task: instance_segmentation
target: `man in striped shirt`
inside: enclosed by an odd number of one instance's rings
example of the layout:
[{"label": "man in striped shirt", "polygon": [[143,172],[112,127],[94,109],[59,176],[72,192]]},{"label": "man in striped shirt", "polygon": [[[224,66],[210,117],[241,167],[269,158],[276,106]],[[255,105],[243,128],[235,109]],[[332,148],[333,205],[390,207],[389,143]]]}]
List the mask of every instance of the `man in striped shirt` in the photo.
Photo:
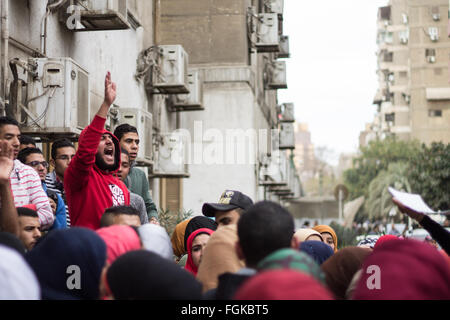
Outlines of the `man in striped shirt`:
[{"label": "man in striped shirt", "polygon": [[66,221],[67,227],[70,227],[70,218],[66,196],[64,188],[64,174],[76,152],[75,147],[71,141],[65,138],[59,139],[53,142],[51,150],[51,157],[50,164],[55,168],[52,172],[47,174],[45,180],[48,190],[54,191],[60,195],[64,201],[66,210]]},{"label": "man in striped shirt", "polygon": [[14,156],[14,167],[11,173],[10,179],[11,183],[11,189],[13,194],[15,207],[20,207],[29,204],[34,204],[36,207],[42,230],[48,229],[53,225],[55,218],[47,196],[42,187],[39,176],[34,169],[21,163],[17,158],[19,150],[20,142],[19,140],[21,135],[18,123],[16,120],[8,117],[0,117],[0,139],[7,141],[10,146],[12,147]]}]

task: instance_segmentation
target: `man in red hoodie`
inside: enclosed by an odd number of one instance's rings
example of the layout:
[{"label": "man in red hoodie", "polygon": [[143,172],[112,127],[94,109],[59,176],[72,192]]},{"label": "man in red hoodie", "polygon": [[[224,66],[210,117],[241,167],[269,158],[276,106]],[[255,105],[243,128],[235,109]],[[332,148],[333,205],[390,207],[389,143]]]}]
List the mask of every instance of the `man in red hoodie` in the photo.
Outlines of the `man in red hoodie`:
[{"label": "man in red hoodie", "polygon": [[116,84],[111,81],[111,75],[108,71],[105,80],[105,96],[104,101],[90,125],[84,129],[80,135],[78,149],[65,173],[64,185],[72,226],[86,227],[94,230],[100,228],[100,219],[105,209],[112,206],[129,205],[130,198],[128,189],[123,182],[112,175],[119,169],[121,152],[118,139],[111,133],[104,129],[105,123],[109,109],[116,97]]}]

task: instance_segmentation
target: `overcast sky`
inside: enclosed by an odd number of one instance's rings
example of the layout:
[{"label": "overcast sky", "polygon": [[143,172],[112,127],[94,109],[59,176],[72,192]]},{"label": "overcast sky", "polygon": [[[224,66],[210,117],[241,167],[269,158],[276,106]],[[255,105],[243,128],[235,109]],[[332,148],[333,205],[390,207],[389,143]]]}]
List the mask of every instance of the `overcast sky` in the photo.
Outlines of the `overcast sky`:
[{"label": "overcast sky", "polygon": [[284,12],[283,33],[289,36],[291,58],[286,59],[287,67],[288,89],[278,90],[279,103],[295,102],[296,121],[308,124],[315,147],[324,146],[334,151],[333,165],[337,163],[340,152],[357,152],[360,132],[364,130],[366,123],[372,121],[376,110],[372,103],[377,88],[376,69],[376,31],[378,7],[386,5],[387,0],[322,0],[318,1],[284,0]]}]

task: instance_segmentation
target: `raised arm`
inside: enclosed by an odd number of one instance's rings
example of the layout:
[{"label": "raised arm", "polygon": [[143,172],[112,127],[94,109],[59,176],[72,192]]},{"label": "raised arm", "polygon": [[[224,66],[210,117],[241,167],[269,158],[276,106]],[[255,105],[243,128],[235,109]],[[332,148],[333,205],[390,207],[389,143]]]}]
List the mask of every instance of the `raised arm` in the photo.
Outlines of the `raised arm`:
[{"label": "raised arm", "polygon": [[1,200],[0,219],[0,227],[3,231],[11,233],[17,236],[19,235],[19,227],[18,214],[14,204],[12,192],[10,185],[10,175],[14,166],[12,149],[6,141],[0,140],[0,196]]},{"label": "raised arm", "polygon": [[400,211],[418,222],[425,230],[429,232],[431,236],[444,250],[450,256],[450,234],[447,230],[424,213],[418,212],[402,205],[396,198],[393,198],[393,202],[397,205]]},{"label": "raised arm", "polygon": [[88,177],[90,170],[94,165],[98,146],[100,142],[103,132],[105,123],[108,113],[110,107],[114,101],[116,96],[116,84],[111,81],[111,75],[109,71],[105,78],[105,96],[103,102],[91,123],[87,128],[85,128],[80,136],[78,149],[65,174],[65,186],[70,183],[70,188],[75,189],[79,189],[83,188]]}]

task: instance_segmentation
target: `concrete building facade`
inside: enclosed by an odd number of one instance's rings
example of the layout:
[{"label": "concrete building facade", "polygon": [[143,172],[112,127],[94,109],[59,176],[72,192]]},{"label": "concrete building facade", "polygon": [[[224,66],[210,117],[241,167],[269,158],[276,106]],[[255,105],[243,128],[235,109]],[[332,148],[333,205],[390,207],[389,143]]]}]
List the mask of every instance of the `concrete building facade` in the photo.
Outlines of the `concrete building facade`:
[{"label": "concrete building facade", "polygon": [[[65,106],[65,117],[72,117],[74,113],[83,118],[82,124],[88,124],[103,100],[104,75],[109,69],[118,89],[116,101],[107,123],[111,130],[130,116],[135,123],[141,123],[139,128],[146,160],[139,165],[148,174],[152,196],[158,208],[175,212],[182,210],[191,210],[200,215],[203,202],[217,201],[224,189],[235,189],[246,193],[256,201],[264,198],[279,201],[280,197],[260,184],[262,160],[271,154],[272,143],[270,131],[279,127],[277,111],[277,90],[285,87],[285,70],[276,71],[282,64],[282,57],[278,44],[268,43],[273,47],[263,47],[269,41],[264,38],[274,30],[278,42],[282,32],[282,1],[232,0],[223,1],[213,0],[105,0],[97,1],[75,0],[34,1],[28,0],[2,0],[2,32],[1,113],[23,114],[20,104],[26,107],[41,103],[34,97],[18,94],[26,91],[33,68],[28,63],[30,58],[70,58],[73,64],[85,71],[87,81],[78,81],[78,100],[88,101],[87,106],[72,104],[72,108]],[[174,112],[174,101],[181,95],[176,89],[155,91],[155,73],[160,66],[156,64],[163,55],[161,48],[172,45],[181,46],[186,54],[188,71],[195,70],[203,90],[200,94],[201,108],[195,111]],[[183,173],[162,172],[155,169],[168,147],[164,137],[168,136],[169,148],[173,131],[182,131],[189,136],[183,144],[183,166],[188,169]],[[61,107],[50,103],[44,111],[34,111],[36,123],[27,133],[43,139],[42,146],[48,157],[51,140],[66,133],[46,130],[46,125],[51,117],[59,112]],[[69,94],[66,88],[54,86],[53,94],[65,96]],[[76,141],[76,128],[65,128],[73,133],[69,137]],[[14,74],[9,65],[13,58],[18,73]],[[230,145],[237,148],[234,153],[225,148]],[[265,19],[275,19],[261,26],[260,22]],[[168,57],[168,65],[179,63]],[[231,142],[244,137],[243,144]],[[46,71],[50,80],[52,70],[49,66]],[[159,74],[160,78],[178,75]],[[32,80],[41,85],[41,77]],[[29,122],[32,117],[29,113],[25,118]],[[39,93],[44,95],[48,92],[42,89]],[[150,126],[144,119],[151,119]],[[268,18],[267,13],[276,13]],[[72,71],[72,79],[77,78]],[[266,134],[258,134],[266,129]]]},{"label": "concrete building facade", "polygon": [[378,17],[378,62],[379,89],[373,102],[378,106],[378,114],[372,129],[380,138],[387,134],[393,134],[404,140],[416,139],[427,144],[435,141],[450,142],[450,90],[448,65],[450,50],[450,40],[447,36],[447,24],[448,0],[390,0],[387,6],[379,8]]}]

